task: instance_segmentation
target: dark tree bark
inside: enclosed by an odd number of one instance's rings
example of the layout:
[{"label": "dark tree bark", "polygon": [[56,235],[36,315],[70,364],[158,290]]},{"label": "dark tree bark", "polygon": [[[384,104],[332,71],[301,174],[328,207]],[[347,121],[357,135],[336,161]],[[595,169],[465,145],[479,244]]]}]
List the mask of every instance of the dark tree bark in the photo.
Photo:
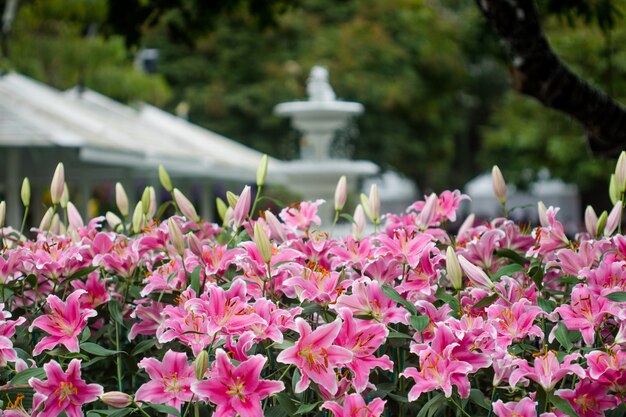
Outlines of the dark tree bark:
[{"label": "dark tree bark", "polygon": [[569,115],[581,123],[587,131],[589,144],[594,154],[615,155],[626,148],[626,108],[603,92],[574,74],[560,59],[551,48],[542,30],[534,0],[475,0],[482,13],[509,49],[512,64],[511,69],[514,88],[521,93],[534,97],[546,106],[559,110]]}]

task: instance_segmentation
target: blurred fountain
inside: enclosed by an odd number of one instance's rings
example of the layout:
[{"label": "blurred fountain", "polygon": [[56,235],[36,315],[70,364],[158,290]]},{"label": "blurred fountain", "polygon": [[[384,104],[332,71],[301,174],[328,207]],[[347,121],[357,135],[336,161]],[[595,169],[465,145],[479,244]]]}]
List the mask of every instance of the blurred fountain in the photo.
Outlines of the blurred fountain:
[{"label": "blurred fountain", "polygon": [[292,126],[301,133],[300,146],[300,159],[286,162],[283,168],[288,180],[287,186],[293,191],[303,196],[303,200],[315,200],[319,198],[326,200],[326,204],[320,207],[319,213],[323,224],[327,227],[331,225],[334,215],[334,192],[336,183],[342,175],[346,175],[351,192],[356,190],[359,179],[376,174],[379,170],[378,166],[369,161],[356,161],[345,158],[333,158],[333,141],[337,134],[347,129],[352,119],[364,111],[361,103],[338,100],[329,82],[327,68],[320,66],[314,66],[307,81],[307,90],[308,100],[286,102],[277,105],[274,110],[278,116],[290,118]]}]

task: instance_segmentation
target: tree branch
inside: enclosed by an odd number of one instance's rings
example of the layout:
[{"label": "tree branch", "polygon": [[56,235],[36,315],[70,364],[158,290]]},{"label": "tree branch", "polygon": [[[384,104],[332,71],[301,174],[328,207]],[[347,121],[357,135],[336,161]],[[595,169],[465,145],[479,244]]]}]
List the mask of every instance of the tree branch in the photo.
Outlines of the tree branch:
[{"label": "tree branch", "polygon": [[541,28],[534,0],[474,0],[490,24],[508,47],[511,54],[513,87],[520,93],[534,97],[546,106],[562,111],[580,122],[587,132],[590,147],[595,154],[616,155],[626,147],[626,108],[603,92],[574,74],[560,59],[551,48]]}]

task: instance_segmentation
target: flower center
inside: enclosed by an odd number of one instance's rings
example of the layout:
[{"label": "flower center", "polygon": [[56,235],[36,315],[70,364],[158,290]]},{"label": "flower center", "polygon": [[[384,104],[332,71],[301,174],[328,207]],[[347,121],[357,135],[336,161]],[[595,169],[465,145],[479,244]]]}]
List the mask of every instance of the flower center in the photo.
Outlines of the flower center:
[{"label": "flower center", "polygon": [[[166,392],[179,392],[183,390],[183,388],[180,383],[178,376],[176,372],[168,376],[164,376],[163,378],[164,390]],[[185,379],[184,377],[181,379]]]},{"label": "flower center", "polygon": [[240,376],[239,376],[228,386],[229,390],[225,393],[232,396],[237,396],[241,401],[245,401],[245,397],[243,394],[243,390],[244,392],[245,385]]}]

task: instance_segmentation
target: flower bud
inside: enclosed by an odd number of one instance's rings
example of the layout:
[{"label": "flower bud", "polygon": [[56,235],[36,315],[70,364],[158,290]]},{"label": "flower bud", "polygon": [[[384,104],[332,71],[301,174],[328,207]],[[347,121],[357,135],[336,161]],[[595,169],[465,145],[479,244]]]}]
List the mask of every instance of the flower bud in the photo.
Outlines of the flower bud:
[{"label": "flower bud", "polygon": [[595,237],[596,235],[598,219],[597,215],[594,210],[592,206],[588,205],[585,211],[584,217],[585,225],[587,232],[591,237]]},{"label": "flower bud", "polygon": [[494,193],[499,202],[504,205],[506,201],[506,197],[507,191],[505,182],[502,174],[498,166],[494,165],[492,169],[492,184]]},{"label": "flower bud", "polygon": [[39,229],[42,230],[46,231],[50,229],[54,212],[54,209],[51,207],[49,207],[42,219],[39,226]]},{"label": "flower bud", "polygon": [[181,229],[174,219],[171,216],[168,220],[168,227],[170,243],[174,246],[178,254],[182,256],[184,253],[184,242]]},{"label": "flower bud", "polygon": [[5,226],[4,225],[6,216],[6,203],[4,200],[0,202],[0,228]]},{"label": "flower bud", "polygon": [[163,165],[159,165],[158,173],[160,182],[161,184],[165,189],[166,190],[171,193],[173,189],[172,183],[169,175]]},{"label": "flower bud", "polygon": [[24,206],[25,207],[30,207],[31,191],[30,183],[28,177],[25,177],[22,184],[21,191],[21,199]]},{"label": "flower bud", "polygon": [[105,214],[105,217],[110,228],[114,231],[116,231],[117,227],[121,225],[122,221],[117,215],[109,211]]},{"label": "flower bud", "polygon": [[286,239],[285,231],[283,226],[275,215],[271,211],[267,210],[264,215],[267,223],[270,229],[271,233],[271,237],[280,242],[284,242]]},{"label": "flower bud", "polygon": [[235,229],[242,225],[248,215],[250,210],[251,200],[251,191],[250,186],[245,186],[238,199],[233,211],[233,217],[235,225]]},{"label": "flower bud", "polygon": [[347,198],[347,180],[345,176],[342,176],[339,180],[337,184],[334,197],[335,207],[335,211],[339,212],[344,208]]},{"label": "flower bud", "polygon": [[549,220],[547,214],[547,209],[545,205],[542,201],[538,201],[538,216],[540,224],[543,227],[549,227],[550,225]]},{"label": "flower bud", "polygon": [[373,216],[372,221],[375,224],[379,224],[380,220],[380,211],[381,203],[379,195],[377,185],[372,183],[370,190],[368,201],[369,201],[371,211]]},{"label": "flower bud", "polygon": [[62,234],[62,226],[59,215],[60,214],[56,213],[52,216],[52,220],[50,226],[50,232],[54,235],[58,235]]},{"label": "flower bud", "polygon": [[129,203],[127,195],[122,184],[117,181],[115,188],[115,192],[116,204],[120,213],[124,217],[128,216],[129,212]]},{"label": "flower bud", "polygon": [[462,277],[462,271],[455,252],[452,246],[448,246],[446,250],[446,269],[448,274],[448,278],[450,281],[454,289],[458,291],[463,288]]},{"label": "flower bud", "polygon": [[53,204],[57,204],[60,202],[64,189],[65,180],[64,175],[64,168],[63,163],[59,163],[56,168],[53,177],[50,190],[51,194],[51,199]]},{"label": "flower bud", "polygon": [[84,224],[82,218],[74,204],[72,202],[68,202],[67,208],[68,220],[70,225],[77,229],[84,227]]},{"label": "flower bud", "polygon": [[608,215],[606,225],[604,229],[604,236],[611,236],[616,229],[621,221],[622,209],[622,202],[618,201],[614,206],[610,213]]},{"label": "flower bud", "polygon": [[261,159],[257,169],[256,178],[256,183],[259,187],[263,186],[267,175],[268,163],[268,155],[264,154]]},{"label": "flower bud", "polygon": [[468,230],[474,226],[475,218],[475,214],[471,213],[464,221],[461,225],[457,233],[457,237],[463,236]]},{"label": "flower bud", "polygon": [[253,240],[259,251],[263,260],[266,264],[271,261],[272,253],[272,245],[268,237],[266,232],[261,223],[257,221],[254,226],[254,233]]},{"label": "flower bud", "polygon": [[596,226],[596,232],[595,236],[600,236],[604,233],[605,227],[607,223],[608,213],[604,210],[599,217]]},{"label": "flower bud", "polygon": [[466,259],[461,255],[457,258],[460,265],[463,270],[475,287],[480,288],[491,291],[495,286],[494,284],[488,276],[483,270]]},{"label": "flower bud", "polygon": [[616,165],[615,174],[615,181],[617,190],[621,193],[624,193],[626,190],[626,152],[622,151],[619,157]]},{"label": "flower bud", "polygon": [[112,392],[107,392],[101,395],[100,400],[105,404],[112,407],[117,408],[125,408],[131,405],[134,399],[129,395],[125,393],[117,391],[110,391]]},{"label": "flower bud", "polygon": [[144,224],[145,217],[143,213],[143,209],[141,200],[137,204],[133,213],[132,220],[132,228],[134,233],[136,234],[140,232]]},{"label": "flower bud", "polygon": [[434,219],[436,212],[437,205],[438,199],[436,193],[431,193],[428,198],[427,198],[421,213],[420,214],[420,222],[423,228],[427,228],[431,223]]},{"label": "flower bud", "polygon": [[216,200],[216,206],[219,217],[223,220],[225,219],[226,212],[228,207],[227,208],[226,204],[221,198],[217,197]]},{"label": "flower bud", "polygon": [[615,176],[615,174],[611,174],[609,186],[609,196],[612,204],[616,204],[616,202],[620,200],[620,193]]},{"label": "flower bud", "polygon": [[228,204],[228,206],[234,208],[238,202],[239,196],[238,196],[230,191],[227,191],[226,193],[226,197]]},{"label": "flower bud", "polygon": [[353,226],[352,224],[354,238],[359,240],[361,235],[365,229],[366,225],[366,221],[365,217],[366,215],[364,210],[363,205],[359,204],[356,208],[353,217]]},{"label": "flower bud", "polygon": [[67,186],[67,184],[64,184],[63,192],[61,196],[61,198],[59,202],[61,207],[64,209],[66,209],[70,199],[69,190]]},{"label": "flower bud", "polygon": [[146,213],[146,217],[149,219],[153,219],[156,214],[157,210],[156,193],[154,187],[150,186],[149,189],[149,205]]},{"label": "flower bud", "polygon": [[200,258],[202,258],[203,254],[203,251],[202,244],[200,240],[194,233],[191,232],[186,235],[187,237],[187,244],[192,253]]},{"label": "flower bud", "polygon": [[200,218],[197,213],[193,205],[190,200],[185,197],[183,193],[176,188],[173,188],[173,195],[176,203],[181,213],[188,219],[196,223],[200,222]]},{"label": "flower bud", "polygon": [[194,362],[194,373],[197,380],[202,380],[207,371],[209,367],[209,359],[207,351],[203,349],[196,358]]},{"label": "flower bud", "polygon": [[145,187],[141,198],[143,209],[144,214],[147,218],[148,213],[150,209],[150,187],[148,186],[146,187]]}]

